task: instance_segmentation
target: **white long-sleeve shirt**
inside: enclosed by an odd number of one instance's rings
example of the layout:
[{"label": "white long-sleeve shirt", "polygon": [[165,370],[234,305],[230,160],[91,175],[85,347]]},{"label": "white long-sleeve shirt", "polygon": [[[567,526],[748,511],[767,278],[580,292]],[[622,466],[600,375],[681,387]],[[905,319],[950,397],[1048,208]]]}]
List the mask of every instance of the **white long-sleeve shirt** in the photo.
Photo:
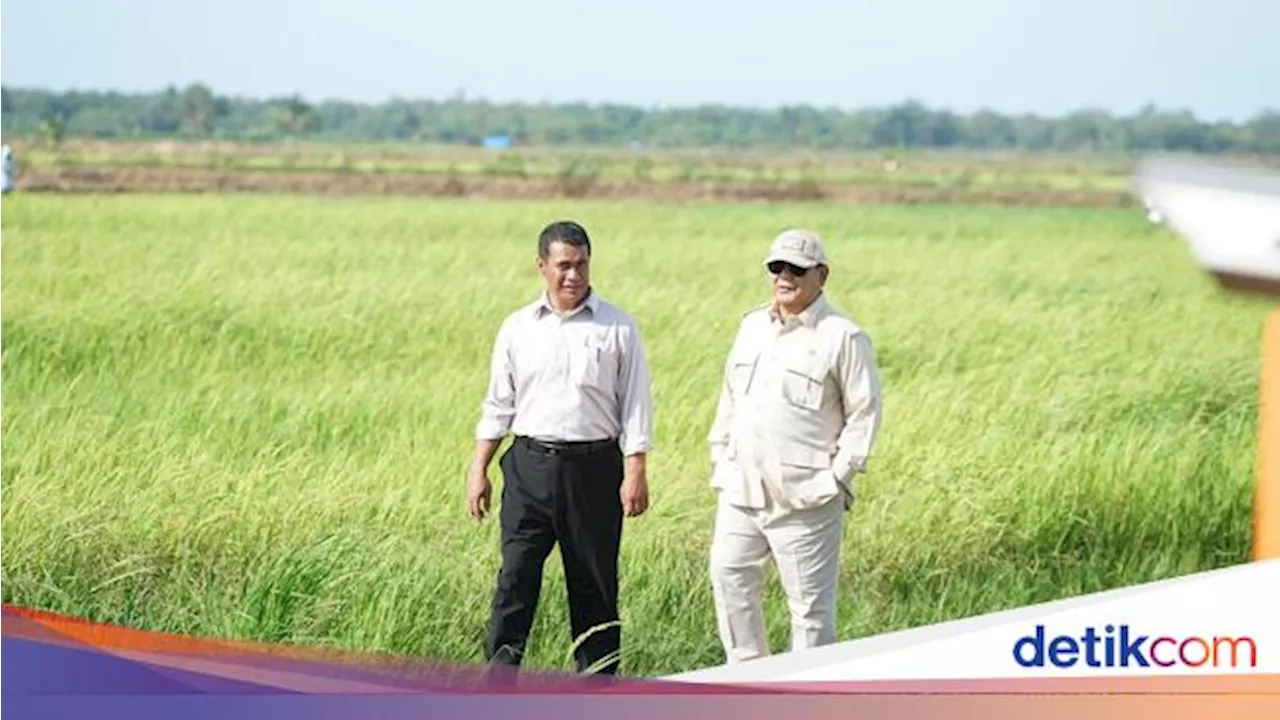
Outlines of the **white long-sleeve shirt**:
[{"label": "white long-sleeve shirt", "polygon": [[506,317],[494,341],[488,389],[481,406],[481,416],[476,428],[476,439],[502,439],[508,433],[555,441],[591,441],[619,438],[624,455],[649,452],[653,446],[653,404],[649,372],[641,335],[633,318],[592,291],[581,307],[564,317],[553,312],[546,295]]}]

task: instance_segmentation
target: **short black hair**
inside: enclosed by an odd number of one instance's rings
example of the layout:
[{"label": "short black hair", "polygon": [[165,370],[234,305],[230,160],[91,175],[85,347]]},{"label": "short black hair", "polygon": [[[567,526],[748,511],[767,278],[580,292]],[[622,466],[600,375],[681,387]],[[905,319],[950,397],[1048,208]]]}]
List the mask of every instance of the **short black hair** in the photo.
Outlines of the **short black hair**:
[{"label": "short black hair", "polygon": [[546,226],[539,235],[538,242],[538,254],[540,258],[548,258],[551,244],[555,242],[562,242],[572,246],[585,248],[589,258],[591,251],[591,245],[587,231],[578,223],[571,221],[557,221]]}]

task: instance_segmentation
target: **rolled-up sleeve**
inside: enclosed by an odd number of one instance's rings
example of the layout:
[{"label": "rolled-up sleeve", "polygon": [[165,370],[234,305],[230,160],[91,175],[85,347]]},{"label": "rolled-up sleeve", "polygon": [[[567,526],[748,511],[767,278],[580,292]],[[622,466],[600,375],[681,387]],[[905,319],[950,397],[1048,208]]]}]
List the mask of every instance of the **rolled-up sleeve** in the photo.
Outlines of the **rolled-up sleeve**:
[{"label": "rolled-up sleeve", "polygon": [[882,415],[882,384],[870,339],[864,333],[854,333],[845,338],[838,361],[839,379],[843,393],[844,425],[837,442],[837,451],[831,468],[839,481],[848,484],[855,473],[865,471],[880,426]]},{"label": "rolled-up sleeve", "polygon": [[645,348],[638,327],[633,323],[628,326],[625,336],[618,379],[619,392],[618,397],[621,414],[621,445],[624,455],[628,456],[651,451],[653,447],[653,432],[654,420],[652,392]]},{"label": "rolled-up sleeve", "polygon": [[475,433],[477,440],[502,440],[511,428],[515,413],[515,383],[511,361],[511,341],[512,325],[509,319],[503,323],[496,337],[492,351],[488,388],[481,404],[480,419],[476,426]]}]

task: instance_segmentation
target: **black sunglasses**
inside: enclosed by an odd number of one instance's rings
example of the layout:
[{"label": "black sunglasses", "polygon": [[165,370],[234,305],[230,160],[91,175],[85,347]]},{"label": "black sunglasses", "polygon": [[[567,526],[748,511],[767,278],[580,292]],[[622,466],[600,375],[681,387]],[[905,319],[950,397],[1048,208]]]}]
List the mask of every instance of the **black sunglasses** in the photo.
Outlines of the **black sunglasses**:
[{"label": "black sunglasses", "polygon": [[776,275],[780,275],[784,269],[790,272],[793,276],[802,277],[809,271],[809,268],[800,267],[784,261],[774,261],[767,264],[767,268],[770,273]]}]

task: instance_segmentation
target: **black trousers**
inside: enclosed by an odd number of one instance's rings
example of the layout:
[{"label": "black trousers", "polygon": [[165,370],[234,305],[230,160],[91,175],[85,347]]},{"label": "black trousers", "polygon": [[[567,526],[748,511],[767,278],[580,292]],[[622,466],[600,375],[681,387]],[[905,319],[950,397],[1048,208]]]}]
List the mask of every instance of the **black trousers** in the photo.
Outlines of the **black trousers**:
[{"label": "black trousers", "polygon": [[597,443],[591,446],[568,444],[557,451],[525,438],[517,438],[499,460],[503,476],[500,516],[502,560],[493,601],[485,652],[491,664],[518,667],[522,660],[540,596],[545,559],[558,542],[564,568],[572,641],[577,643],[574,655],[578,670],[616,676],[621,639],[618,610],[618,563],[623,517],[619,493],[623,477],[623,457],[617,442]]}]

